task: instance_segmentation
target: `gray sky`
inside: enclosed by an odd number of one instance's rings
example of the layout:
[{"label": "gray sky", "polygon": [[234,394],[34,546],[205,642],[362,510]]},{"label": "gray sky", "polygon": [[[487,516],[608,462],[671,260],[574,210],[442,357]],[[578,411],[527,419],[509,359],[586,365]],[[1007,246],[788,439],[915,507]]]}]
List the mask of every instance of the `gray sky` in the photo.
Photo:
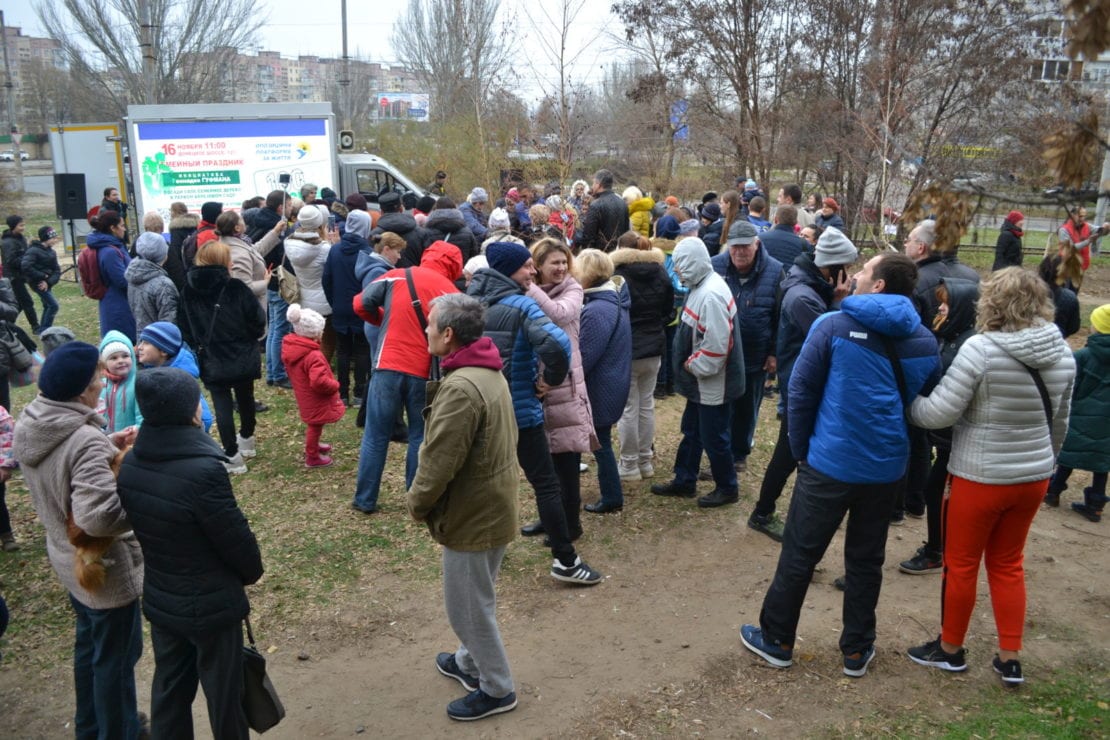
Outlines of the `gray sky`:
[{"label": "gray sky", "polygon": [[[299,0],[264,0],[257,7],[269,10],[269,20],[258,40],[258,49],[280,51],[284,57],[305,54],[339,57],[342,53],[340,0],[309,3]],[[610,0],[569,0],[572,4],[581,2],[582,8],[574,24],[570,42],[572,54],[588,46],[572,66],[572,79],[592,84],[601,80],[602,65],[612,61],[616,44],[605,34],[623,35],[623,28],[619,20],[609,12]],[[388,39],[393,23],[407,5],[406,0],[396,0],[370,5],[348,0],[348,46],[352,56],[380,62],[395,62]],[[558,8],[557,0],[501,0],[501,16],[515,15],[519,60],[522,53],[534,63],[536,70],[528,70],[526,65],[514,64],[514,69],[521,77],[521,94],[536,99],[542,86],[536,78],[551,79],[556,75],[552,66],[546,64],[535,37],[536,32],[527,20],[535,17],[541,26],[546,26],[541,9],[545,7],[551,12]],[[6,0],[3,4],[6,25],[21,27],[24,35],[44,36],[32,5],[51,0]],[[549,26],[546,35],[551,39],[553,32]]]}]

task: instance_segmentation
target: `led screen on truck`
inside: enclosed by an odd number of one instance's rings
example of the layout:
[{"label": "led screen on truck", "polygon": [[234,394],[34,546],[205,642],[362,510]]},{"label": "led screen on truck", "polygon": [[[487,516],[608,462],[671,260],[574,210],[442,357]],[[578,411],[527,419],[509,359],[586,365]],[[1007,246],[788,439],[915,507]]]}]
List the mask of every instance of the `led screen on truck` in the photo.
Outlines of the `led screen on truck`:
[{"label": "led screen on truck", "polygon": [[168,213],[170,204],[176,201],[184,202],[192,212],[198,212],[205,201],[218,201],[237,209],[245,199],[281,188],[279,174],[290,174],[289,192],[296,193],[305,182],[315,183],[318,188],[333,187],[334,170],[331,133],[327,119],[274,119],[270,120],[182,121],[136,123],[131,152],[137,188],[141,190],[142,209]]}]

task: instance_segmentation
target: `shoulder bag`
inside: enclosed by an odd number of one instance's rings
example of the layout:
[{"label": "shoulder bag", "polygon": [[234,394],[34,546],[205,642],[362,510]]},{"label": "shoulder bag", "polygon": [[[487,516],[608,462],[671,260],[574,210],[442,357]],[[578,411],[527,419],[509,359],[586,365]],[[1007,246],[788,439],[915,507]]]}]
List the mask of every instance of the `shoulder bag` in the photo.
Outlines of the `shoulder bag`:
[{"label": "shoulder bag", "polygon": [[243,694],[242,705],[249,727],[257,732],[262,733],[276,726],[285,716],[285,709],[266,671],[266,659],[257,649],[249,619],[245,617],[244,622],[246,629],[248,642],[243,645]]}]

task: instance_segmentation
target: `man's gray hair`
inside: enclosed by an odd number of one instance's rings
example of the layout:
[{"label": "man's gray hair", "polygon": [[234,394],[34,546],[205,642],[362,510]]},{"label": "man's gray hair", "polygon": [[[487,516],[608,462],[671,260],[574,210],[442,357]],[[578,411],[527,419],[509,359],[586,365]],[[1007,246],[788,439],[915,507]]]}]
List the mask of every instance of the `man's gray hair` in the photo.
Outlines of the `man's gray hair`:
[{"label": "man's gray hair", "polygon": [[458,346],[466,346],[478,340],[483,334],[485,327],[485,307],[476,299],[463,293],[451,293],[438,296],[431,301],[431,307],[435,309],[435,319],[436,329],[442,333],[449,327],[453,330]]},{"label": "man's gray hair", "polygon": [[614,175],[609,169],[599,169],[594,176],[594,180],[604,189],[612,189],[614,181]]},{"label": "man's gray hair", "polygon": [[919,234],[918,239],[931,250],[935,243],[937,238],[936,229],[936,222],[933,220],[924,220],[918,224],[915,230]]}]

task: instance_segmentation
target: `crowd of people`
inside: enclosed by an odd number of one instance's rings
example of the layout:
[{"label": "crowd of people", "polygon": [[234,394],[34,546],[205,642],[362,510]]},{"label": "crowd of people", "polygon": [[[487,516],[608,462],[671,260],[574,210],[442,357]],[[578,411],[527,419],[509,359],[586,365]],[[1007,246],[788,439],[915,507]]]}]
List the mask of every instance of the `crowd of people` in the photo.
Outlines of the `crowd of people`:
[{"label": "crowd of people", "polygon": [[[799,616],[813,572],[845,518],[843,661],[846,676],[863,677],[873,657],[888,530],[910,517],[927,519],[927,542],[898,567],[906,574],[943,573],[942,625],[937,639],[907,651],[913,662],[950,671],[966,670],[964,646],[980,562],[985,559],[999,637],[993,666],[1007,685],[1020,684],[1025,595],[1022,555],[1029,525],[1042,503],[1057,507],[1074,469],[1095,473],[1074,511],[1097,523],[1105,507],[1110,435],[1110,304],[1094,310],[1087,347],[1072,356],[1059,312],[1078,289],[1093,236],[1080,208],[1037,273],[1010,264],[1024,216],[1008,215],[994,271],[985,281],[938,240],[934,220],[916,223],[902,247],[861,260],[833,197],[804,197],[795,183],[777,189],[775,207],[753,179],[688,206],[629,185],[618,196],[611,171],[601,170],[563,196],[560,185],[510,187],[496,199],[476,186],[459,205],[446,194],[446,173],[437,172],[433,194],[338,194],[306,184],[295,197],[280,189],[231,209],[210,201],[194,216],[175,203],[168,224],[151,212],[131,246],[119,210],[105,207],[92,222],[101,338],[94,347],[55,326],[53,230],[45,226],[12,275],[9,240],[22,238],[23,219],[7,219],[0,317],[10,327],[21,310],[46,349],[35,398],[18,416],[0,414],[0,479],[21,470],[46,531],[48,554],[76,612],[75,675],[77,735],[134,737],[148,729],[135,701],[134,668],[141,651],[140,609],[150,623],[155,665],[149,732],[158,737],[191,733],[190,701],[201,684],[216,738],[248,736],[240,704],[245,588],[263,574],[258,544],[233,495],[231,480],[265,449],[256,438],[256,381],[293,391],[304,428],[304,465],[309,471],[333,463],[323,430],[355,406],[363,432],[350,507],[360,515],[379,516],[389,444],[405,443],[405,508],[443,546],[444,604],[460,646],[435,657],[436,668],[468,691],[446,709],[452,719],[473,720],[512,710],[518,699],[497,624],[495,582],[506,547],[517,535],[544,538],[552,579],[584,588],[603,581],[576,546],[590,516],[622,511],[626,484],[658,477],[650,492],[712,508],[739,504],[741,478],[762,481],[747,525],[783,545],[758,621],[740,628],[741,644],[775,667],[791,666]],[[685,401],[673,465],[656,455],[655,401],[676,394]],[[763,472],[749,464],[760,413],[777,419],[775,450]],[[518,523],[519,471],[534,492],[538,520]],[[586,453],[593,454],[599,498],[582,503]],[[0,536],[5,550],[18,548],[0,496]],[[787,516],[776,515],[777,500],[796,471]],[[27,286],[44,298],[41,323],[26,292]]]}]

